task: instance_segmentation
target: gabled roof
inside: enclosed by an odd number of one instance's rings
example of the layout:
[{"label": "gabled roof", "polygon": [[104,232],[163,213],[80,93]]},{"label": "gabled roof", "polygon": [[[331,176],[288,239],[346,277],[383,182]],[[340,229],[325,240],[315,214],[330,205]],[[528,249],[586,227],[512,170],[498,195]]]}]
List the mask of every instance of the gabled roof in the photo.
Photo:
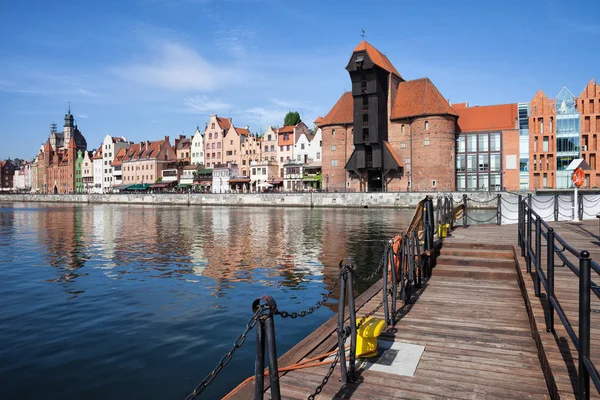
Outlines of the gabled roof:
[{"label": "gabled roof", "polygon": [[294,131],[295,126],[289,126],[285,125],[280,128],[279,128],[278,132],[279,134],[288,133],[293,133]]},{"label": "gabled roof", "polygon": [[115,157],[111,164],[113,166],[117,166],[122,164],[123,159],[126,154],[128,150],[127,148],[121,148],[115,156]]},{"label": "gabled roof", "polygon": [[586,99],[599,97],[600,95],[600,85],[592,78],[588,83],[581,93],[579,97],[580,98],[586,98]]},{"label": "gabled roof", "polygon": [[323,119],[320,126],[334,125],[338,125],[353,124],[353,98],[351,92],[345,92],[329,112]]},{"label": "gabled roof", "polygon": [[414,80],[401,82],[398,86],[392,110],[391,119],[401,119],[421,116],[438,115],[450,115],[457,116],[456,112],[444,98],[428,77]]},{"label": "gabled roof", "polygon": [[359,43],[359,45],[354,49],[354,53],[362,51],[366,51],[367,54],[374,64],[390,73],[391,73],[402,79],[399,73],[392,64],[386,56],[369,43],[364,40]]},{"label": "gabled roof", "polygon": [[100,145],[93,157],[93,159],[101,159],[102,157],[102,145]]},{"label": "gabled roof", "polygon": [[250,134],[249,129],[245,128],[234,127],[234,128],[239,135],[249,136],[248,135]]},{"label": "gabled roof", "polygon": [[316,120],[314,122],[315,125],[319,125],[321,122],[322,124],[323,118],[324,117],[318,116]]},{"label": "gabled roof", "polygon": [[480,106],[460,108],[456,109],[458,116],[458,125],[461,132],[470,132],[494,130],[505,130],[516,129],[518,117],[518,103],[507,104],[484,106]]},{"label": "gabled roof", "polygon": [[230,129],[231,125],[229,119],[220,117],[218,117],[216,118],[219,125],[222,129],[226,129],[226,130]]}]

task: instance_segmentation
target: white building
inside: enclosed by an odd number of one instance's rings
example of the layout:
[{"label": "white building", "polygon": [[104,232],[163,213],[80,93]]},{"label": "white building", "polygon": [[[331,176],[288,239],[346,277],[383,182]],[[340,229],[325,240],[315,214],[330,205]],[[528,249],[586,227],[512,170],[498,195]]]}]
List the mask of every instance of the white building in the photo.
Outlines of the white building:
[{"label": "white building", "polygon": [[81,170],[83,183],[84,193],[93,193],[94,189],[94,176],[93,178],[94,170],[93,156],[92,152],[86,151],[85,150],[84,155],[83,162],[81,166]]},{"label": "white building", "polygon": [[94,154],[92,159],[94,172],[93,173],[93,193],[103,193],[103,185],[104,173],[102,151],[102,146],[101,144]]},{"label": "white building", "polygon": [[303,177],[303,169],[304,163],[296,161],[292,161],[283,165],[283,171],[284,169],[283,178],[283,191],[301,191],[304,187],[302,179]]},{"label": "white building", "polygon": [[115,184],[113,176],[113,168],[111,164],[121,148],[129,148],[130,145],[124,137],[118,138],[114,138],[107,134],[104,139],[102,147],[103,167],[103,188],[105,192],[108,192]]},{"label": "white building", "polygon": [[239,169],[237,165],[229,163],[228,165],[224,166],[217,166],[213,168],[212,175],[213,179],[212,186],[212,193],[227,193],[230,191],[229,187],[229,183],[230,179],[234,178],[239,176]]},{"label": "white building", "polygon": [[[194,173],[197,169],[197,165],[190,165],[184,167],[181,175],[179,183],[180,187],[189,188],[187,187],[192,187],[194,183]],[[192,144],[192,148],[194,147]],[[194,152],[193,150],[192,155]]]},{"label": "white building", "polygon": [[197,165],[199,164],[204,165],[204,140],[203,133],[199,131],[198,126],[192,138],[191,157],[191,165]]},{"label": "white building", "polygon": [[303,130],[299,131],[296,140],[294,147],[294,161],[306,164],[315,161],[321,161],[322,153],[322,133],[320,128],[317,128],[314,134],[312,134],[308,131]]},{"label": "white building", "polygon": [[249,168],[250,174],[250,187],[252,192],[260,192],[266,189],[273,187],[274,180],[278,177],[279,171],[277,160],[271,160],[269,161],[252,161]]}]

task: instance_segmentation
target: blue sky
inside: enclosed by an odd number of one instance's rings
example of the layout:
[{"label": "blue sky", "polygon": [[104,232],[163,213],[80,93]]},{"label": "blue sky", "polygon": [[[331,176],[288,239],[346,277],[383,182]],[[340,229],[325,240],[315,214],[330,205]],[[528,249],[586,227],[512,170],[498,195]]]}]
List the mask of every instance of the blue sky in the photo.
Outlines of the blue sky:
[{"label": "blue sky", "polygon": [[281,125],[287,110],[298,110],[310,127],[316,116],[326,114],[343,92],[351,87],[345,67],[354,47],[361,41],[360,30],[365,28],[367,40],[388,56],[405,80],[428,76],[449,101],[483,105],[530,100],[539,88],[554,98],[565,85],[577,96],[592,77],[600,81],[600,53],[596,44],[600,42],[600,0],[558,1],[362,1],[213,0],[29,1],[1,1],[0,15],[0,158],[33,158],[48,135],[50,122],[62,124],[68,101],[90,148],[96,148],[107,133],[136,141],[192,133],[197,124],[203,128],[210,115],[232,116],[235,126],[249,126],[254,133],[270,124]]}]

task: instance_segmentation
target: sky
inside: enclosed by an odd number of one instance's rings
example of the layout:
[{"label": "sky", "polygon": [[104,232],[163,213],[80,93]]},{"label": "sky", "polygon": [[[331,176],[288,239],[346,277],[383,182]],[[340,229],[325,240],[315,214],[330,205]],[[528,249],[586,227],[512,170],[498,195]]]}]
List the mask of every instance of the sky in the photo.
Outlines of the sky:
[{"label": "sky", "polygon": [[265,132],[267,125],[280,126],[287,111],[296,109],[311,128],[316,117],[327,113],[343,93],[351,88],[345,67],[364,30],[366,39],[388,57],[405,80],[429,77],[445,97],[454,103],[467,101],[471,106],[528,101],[541,89],[553,99],[564,85],[578,96],[590,79],[600,80],[600,1],[592,0],[424,1],[200,0],[8,1],[0,2],[0,158],[32,159],[47,139],[51,122],[61,127],[68,104],[91,150],[98,147],[105,135],[123,136],[134,142],[193,134],[197,125],[202,130],[212,114],[233,118],[234,126],[249,126],[253,133]]}]

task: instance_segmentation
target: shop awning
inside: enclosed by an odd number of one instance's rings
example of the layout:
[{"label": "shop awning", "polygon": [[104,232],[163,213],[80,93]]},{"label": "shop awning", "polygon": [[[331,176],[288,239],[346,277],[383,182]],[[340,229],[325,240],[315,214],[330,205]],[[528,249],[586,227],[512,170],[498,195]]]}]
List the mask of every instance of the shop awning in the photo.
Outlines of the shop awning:
[{"label": "shop awning", "polygon": [[140,190],[144,190],[148,189],[151,185],[152,184],[136,184],[127,188],[126,190],[131,190],[135,191]]},{"label": "shop awning", "polygon": [[125,190],[134,185],[130,184],[124,184],[122,185],[121,185],[113,187],[114,190]]},{"label": "shop awning", "polygon": [[170,186],[170,183],[168,182],[164,183],[162,182],[160,183],[156,183],[151,185],[150,188],[154,189],[157,188],[164,188]]},{"label": "shop awning", "polygon": [[183,184],[179,184],[179,187],[182,188],[187,188],[192,186],[192,184],[189,184],[185,183]]},{"label": "shop awning", "polygon": [[250,181],[250,179],[248,178],[239,178],[235,179],[231,179],[230,178],[229,183],[249,183]]}]

